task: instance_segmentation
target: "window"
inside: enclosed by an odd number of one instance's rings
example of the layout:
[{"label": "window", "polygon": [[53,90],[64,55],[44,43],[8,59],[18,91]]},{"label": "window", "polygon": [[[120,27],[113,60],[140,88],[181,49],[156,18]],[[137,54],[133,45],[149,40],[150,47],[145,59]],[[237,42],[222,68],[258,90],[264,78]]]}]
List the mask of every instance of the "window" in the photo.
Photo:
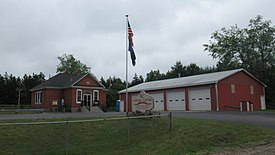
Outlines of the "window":
[{"label": "window", "polygon": [[254,94],[254,86],[250,86],[250,94]]},{"label": "window", "polygon": [[82,90],[81,89],[77,89],[76,94],[76,103],[79,103],[80,104],[82,100]]},{"label": "window", "polygon": [[94,101],[99,101],[99,91],[98,90],[94,90],[93,92],[94,96],[92,97],[94,97]]},{"label": "window", "polygon": [[38,91],[40,92],[36,92],[35,95],[35,104],[41,104],[42,102],[42,91]]},{"label": "window", "polygon": [[235,85],[233,84],[231,84],[231,93],[235,93]]}]

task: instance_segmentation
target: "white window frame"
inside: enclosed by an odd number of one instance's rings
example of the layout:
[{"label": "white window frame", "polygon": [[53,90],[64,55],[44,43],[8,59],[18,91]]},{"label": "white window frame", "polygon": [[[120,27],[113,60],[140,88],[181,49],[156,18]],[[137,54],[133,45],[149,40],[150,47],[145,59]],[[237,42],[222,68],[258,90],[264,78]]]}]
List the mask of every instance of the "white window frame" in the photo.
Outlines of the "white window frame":
[{"label": "white window frame", "polygon": [[236,89],[235,84],[231,84],[231,93],[235,93],[236,91]]},{"label": "white window frame", "polygon": [[42,91],[37,91],[39,92],[35,92],[35,104],[41,104],[42,102]]},{"label": "white window frame", "polygon": [[[95,101],[96,96],[97,98],[97,101],[99,101],[99,90],[94,90],[93,93],[93,101]],[[97,96],[95,94],[95,92],[97,92]]]},{"label": "white window frame", "polygon": [[[76,92],[76,102],[77,104],[81,104],[82,98],[82,90],[81,89],[77,89]],[[80,92],[80,101],[77,99],[79,99],[78,92]]]}]

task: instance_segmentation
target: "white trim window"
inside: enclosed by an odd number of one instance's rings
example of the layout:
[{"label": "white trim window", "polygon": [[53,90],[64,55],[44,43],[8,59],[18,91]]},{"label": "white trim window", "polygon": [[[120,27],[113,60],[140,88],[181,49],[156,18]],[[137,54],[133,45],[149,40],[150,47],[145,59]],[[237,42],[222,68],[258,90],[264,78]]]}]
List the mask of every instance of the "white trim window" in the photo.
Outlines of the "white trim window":
[{"label": "white trim window", "polygon": [[254,93],[254,86],[250,86],[250,94],[253,95]]},{"label": "white trim window", "polygon": [[99,101],[99,91],[98,90],[94,90],[93,93],[93,101]]},{"label": "white trim window", "polygon": [[41,104],[42,102],[42,91],[38,91],[40,92],[36,92],[35,95],[35,104]]},{"label": "white trim window", "polygon": [[235,93],[236,91],[235,85],[233,84],[231,84],[231,93]]},{"label": "white trim window", "polygon": [[76,103],[81,104],[82,98],[82,90],[81,89],[77,89],[76,92]]}]

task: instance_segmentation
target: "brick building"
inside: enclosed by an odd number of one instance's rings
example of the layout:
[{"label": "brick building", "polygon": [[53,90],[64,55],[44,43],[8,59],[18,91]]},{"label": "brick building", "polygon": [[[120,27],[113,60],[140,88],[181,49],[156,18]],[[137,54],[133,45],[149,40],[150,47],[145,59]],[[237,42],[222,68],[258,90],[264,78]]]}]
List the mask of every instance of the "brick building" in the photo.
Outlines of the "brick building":
[{"label": "brick building", "polygon": [[89,107],[92,106],[98,106],[102,107],[106,106],[106,98],[105,89],[103,85],[91,74],[74,74],[60,73],[45,81],[31,89],[31,108],[40,108],[44,109],[48,111],[55,110],[59,108],[63,105],[68,109],[72,111],[78,111],[81,106]]}]

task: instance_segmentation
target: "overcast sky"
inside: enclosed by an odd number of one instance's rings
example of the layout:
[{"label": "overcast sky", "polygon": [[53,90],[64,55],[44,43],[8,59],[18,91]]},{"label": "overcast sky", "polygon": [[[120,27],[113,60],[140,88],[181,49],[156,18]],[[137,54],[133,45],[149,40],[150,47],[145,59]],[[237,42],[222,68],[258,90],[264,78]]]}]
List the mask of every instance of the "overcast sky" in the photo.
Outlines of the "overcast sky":
[{"label": "overcast sky", "polygon": [[208,53],[203,51],[203,44],[208,42],[213,32],[224,27],[228,28],[236,24],[240,27],[247,27],[248,21],[258,15],[262,15],[265,20],[271,20],[274,25],[275,19],[275,0],[0,0],[0,74],[7,72],[16,76],[42,72],[48,77],[56,74],[56,69],[59,61],[56,57],[65,54],[73,54],[75,58],[90,67],[92,72],[99,80],[102,75],[105,79],[111,76],[116,76],[125,80],[126,24],[125,14],[129,14],[129,18],[134,34],[134,41],[137,63],[136,67],[132,67],[129,56],[129,81],[131,81],[134,73],[144,76],[151,70],[159,70],[165,74],[176,61],[180,61],[185,65],[195,63],[202,67],[215,65],[216,61],[209,56]]}]

